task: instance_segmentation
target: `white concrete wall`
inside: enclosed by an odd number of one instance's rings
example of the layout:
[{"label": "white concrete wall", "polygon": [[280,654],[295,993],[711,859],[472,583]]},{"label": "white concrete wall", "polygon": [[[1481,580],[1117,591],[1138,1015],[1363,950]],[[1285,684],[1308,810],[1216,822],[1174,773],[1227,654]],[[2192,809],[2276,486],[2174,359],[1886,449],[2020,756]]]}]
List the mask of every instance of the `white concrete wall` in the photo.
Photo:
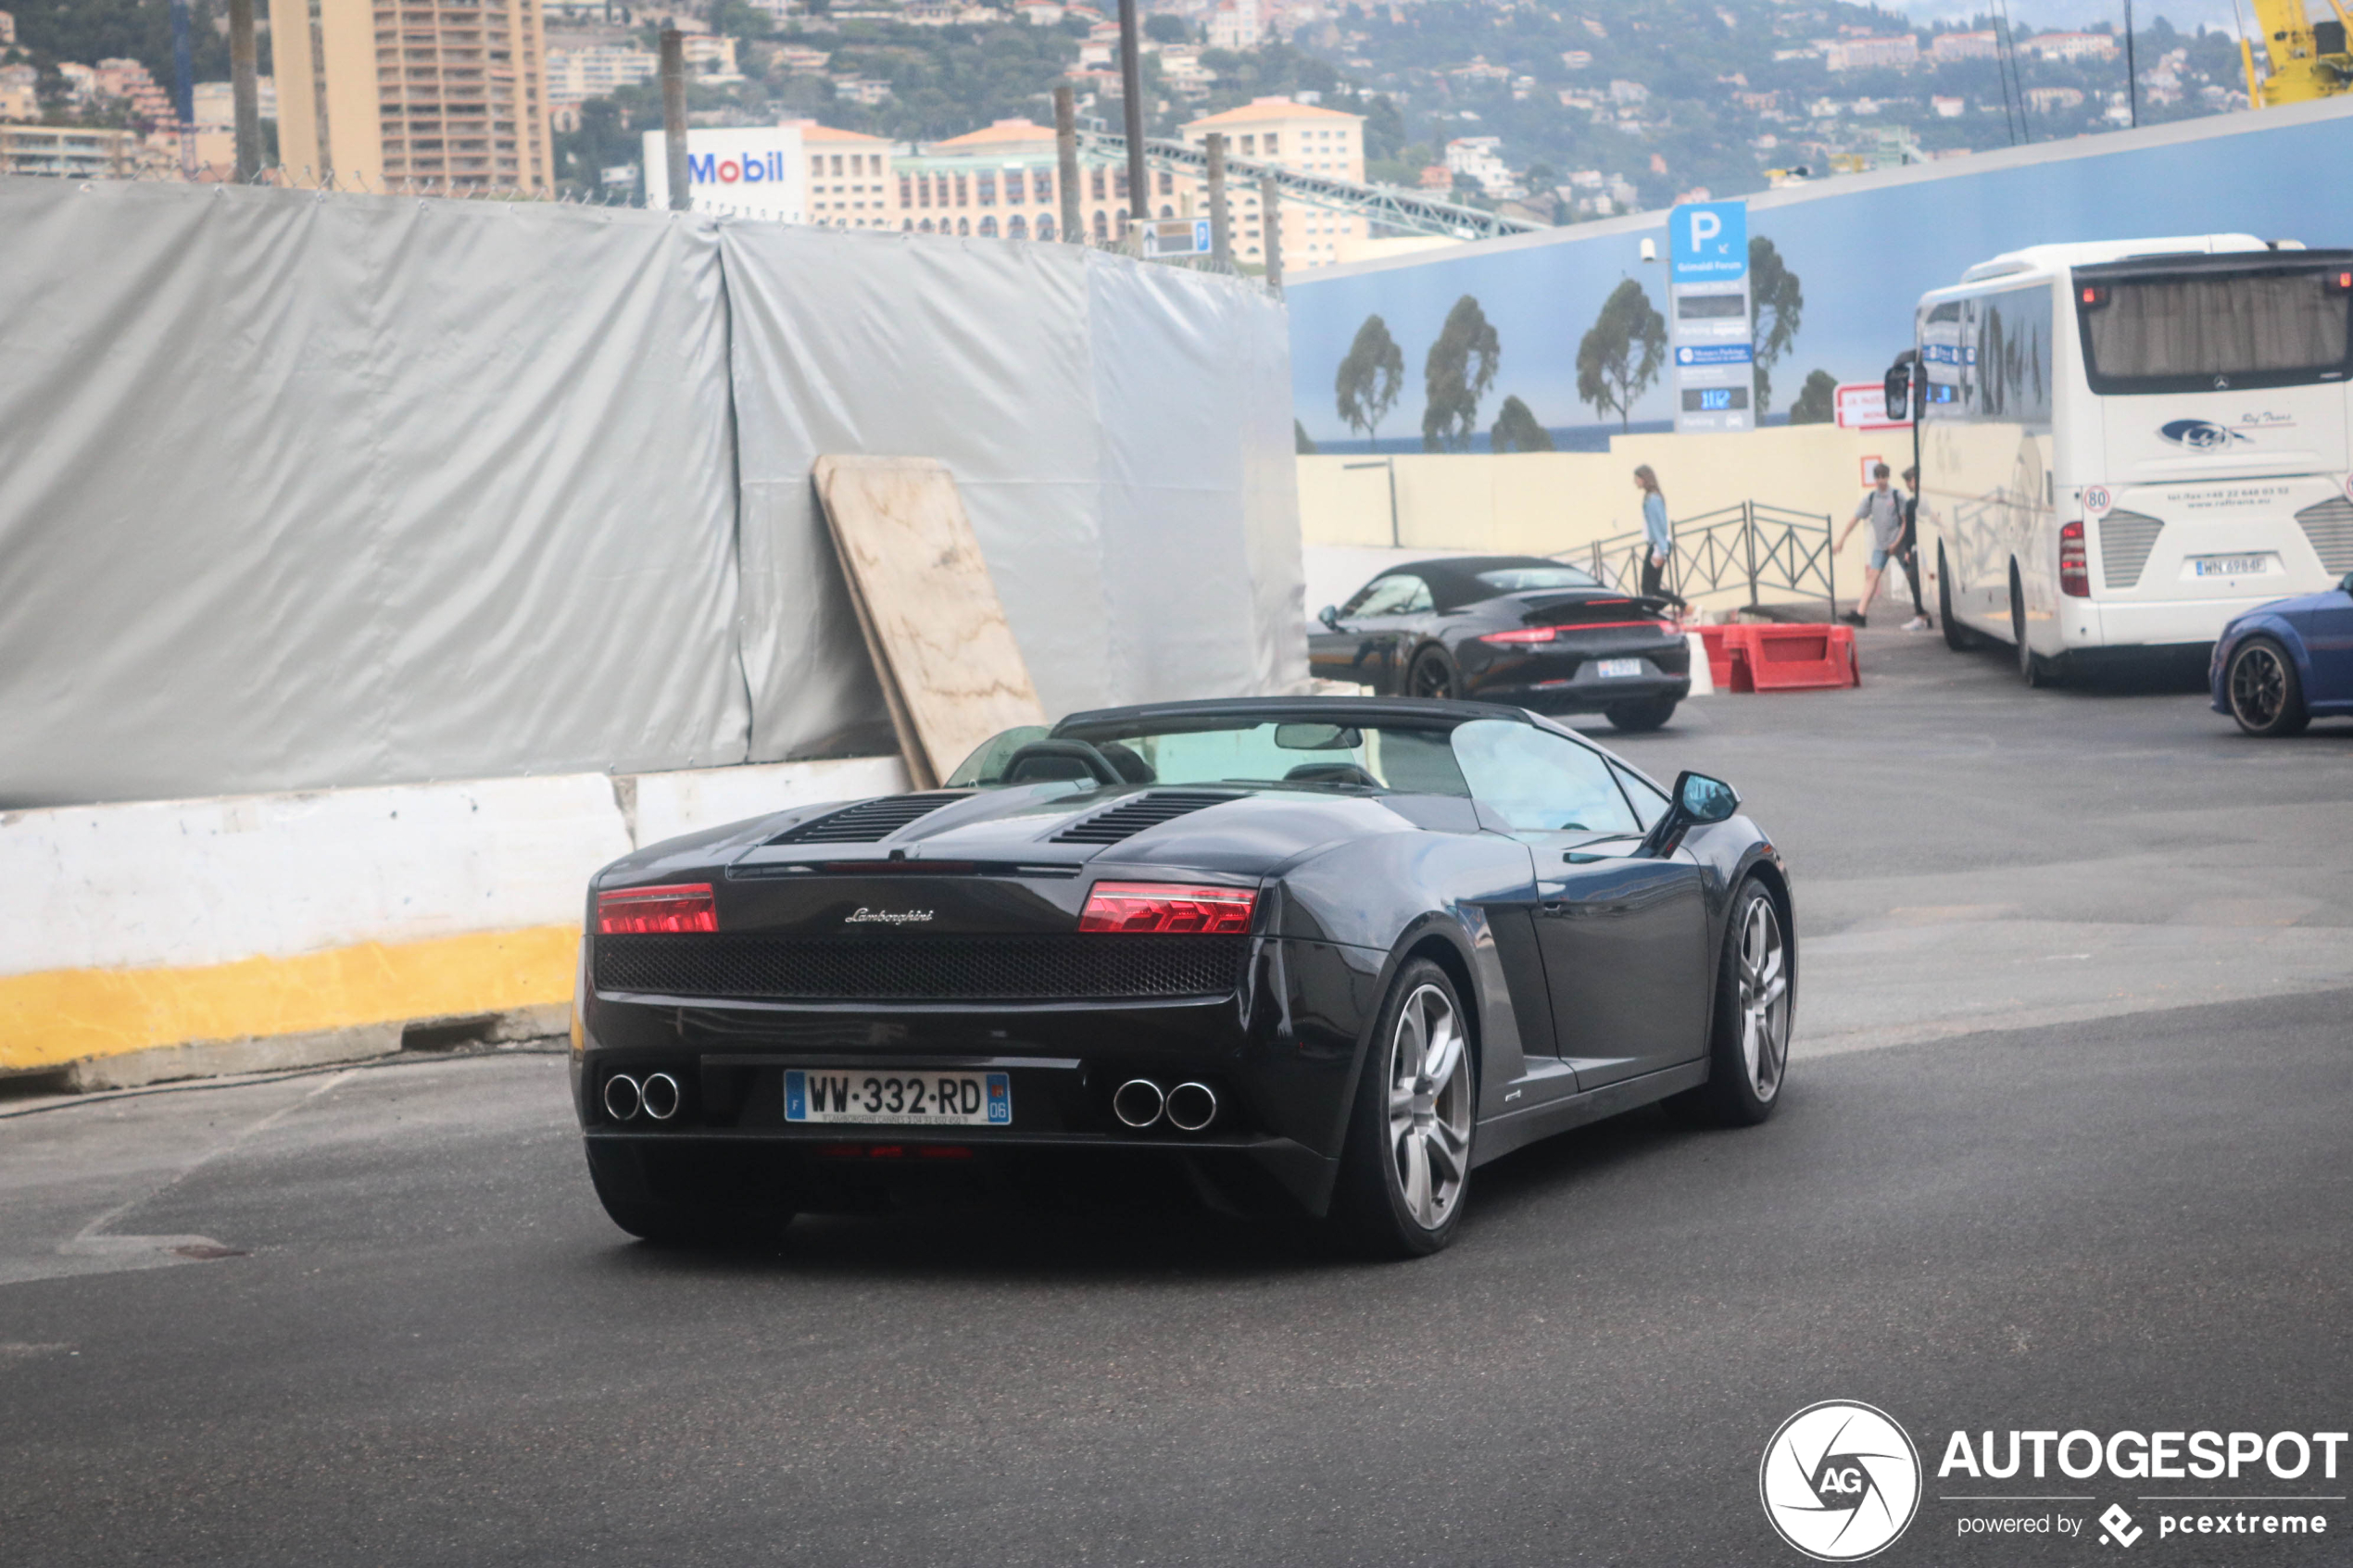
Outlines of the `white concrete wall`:
[{"label": "white concrete wall", "polygon": [[894,756],[614,777],[583,774],[27,810],[0,815],[0,976],[63,970],[184,968],[335,948],[577,922],[590,872],[640,845],[805,803],[904,790],[904,764]]}]

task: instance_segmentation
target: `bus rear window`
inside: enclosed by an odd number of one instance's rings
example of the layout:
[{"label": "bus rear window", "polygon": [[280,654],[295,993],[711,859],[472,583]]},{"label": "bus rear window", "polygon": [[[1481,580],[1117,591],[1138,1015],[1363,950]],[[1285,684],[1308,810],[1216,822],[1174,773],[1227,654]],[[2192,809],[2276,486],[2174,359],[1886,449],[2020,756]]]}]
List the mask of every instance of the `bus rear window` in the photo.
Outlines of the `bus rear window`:
[{"label": "bus rear window", "polygon": [[2094,393],[2106,394],[2271,386],[2343,378],[2347,368],[2349,295],[2339,270],[2253,273],[2217,272],[2166,278],[2137,277],[2108,281],[2079,275],[2075,291],[2089,382]]}]

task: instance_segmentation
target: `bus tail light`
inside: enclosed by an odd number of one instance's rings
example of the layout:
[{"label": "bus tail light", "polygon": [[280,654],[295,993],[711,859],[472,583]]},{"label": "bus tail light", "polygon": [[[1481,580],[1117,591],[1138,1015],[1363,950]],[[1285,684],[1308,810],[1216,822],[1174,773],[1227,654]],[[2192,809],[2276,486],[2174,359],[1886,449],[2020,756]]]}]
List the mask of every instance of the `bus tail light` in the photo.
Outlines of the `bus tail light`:
[{"label": "bus tail light", "polygon": [[2090,593],[2084,526],[2081,521],[2072,521],[2062,525],[2059,536],[2059,582],[2062,594],[2068,596],[2088,597]]}]

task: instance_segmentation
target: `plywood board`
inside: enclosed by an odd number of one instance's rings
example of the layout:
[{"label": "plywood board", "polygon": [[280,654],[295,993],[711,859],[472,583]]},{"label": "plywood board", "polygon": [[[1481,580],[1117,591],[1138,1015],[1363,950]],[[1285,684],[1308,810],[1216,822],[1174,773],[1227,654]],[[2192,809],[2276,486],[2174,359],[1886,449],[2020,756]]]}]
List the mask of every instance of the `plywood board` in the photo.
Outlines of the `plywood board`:
[{"label": "plywood board", "polygon": [[812,471],[815,484],[915,788],[932,788],[984,741],[1009,727],[1046,722],[1041,706],[950,471],[934,458],[820,456]]}]

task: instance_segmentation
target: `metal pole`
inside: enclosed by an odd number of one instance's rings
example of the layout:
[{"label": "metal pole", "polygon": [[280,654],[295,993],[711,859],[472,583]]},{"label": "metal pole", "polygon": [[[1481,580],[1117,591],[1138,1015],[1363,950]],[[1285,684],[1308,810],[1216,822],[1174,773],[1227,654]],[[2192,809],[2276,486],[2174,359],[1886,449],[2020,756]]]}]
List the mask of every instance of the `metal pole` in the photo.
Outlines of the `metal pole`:
[{"label": "metal pole", "polygon": [[1212,230],[1212,254],[1214,263],[1221,269],[1230,269],[1232,260],[1230,220],[1227,191],[1227,178],[1225,159],[1226,141],[1224,133],[1212,132],[1205,135],[1207,196]]},{"label": "metal pole", "polygon": [[1759,608],[1757,572],[1755,555],[1755,532],[1756,526],[1753,501],[1743,501],[1742,505],[1746,569],[1749,596],[1749,608]]},{"label": "metal pole", "polygon": [[2135,60],[2132,0],[2124,0],[2125,51],[2128,83],[2128,100],[2131,126],[2137,129],[2137,75]]},{"label": "metal pole", "polygon": [[261,165],[254,0],[229,0],[230,44],[233,94],[234,179],[240,183],[258,180]]},{"label": "metal pole", "polygon": [[1060,210],[1064,243],[1084,244],[1087,238],[1081,212],[1074,90],[1065,83],[1053,90]]},{"label": "metal pole", "polygon": [[690,210],[691,199],[688,186],[687,132],[683,35],[677,29],[666,28],[660,34],[660,71],[664,124],[669,208],[677,211]]},{"label": "metal pole", "polygon": [[1831,533],[1834,520],[1826,515],[1823,520],[1825,529],[1824,561],[1826,585],[1831,620],[1836,621],[1835,558],[1832,547]]},{"label": "metal pole", "polygon": [[170,10],[174,61],[174,97],[183,179],[193,180],[195,172],[195,133],[193,110],[193,74],[189,11],[189,0],[172,0]]},{"label": "metal pole", "polygon": [[1275,178],[1268,176],[1262,179],[1260,185],[1261,219],[1266,282],[1271,291],[1279,294],[1282,288],[1282,261],[1279,222],[1280,213],[1278,190]]},{"label": "metal pole", "polygon": [[[1121,65],[1124,103],[1124,128],[1126,145],[1129,184],[1129,212],[1139,229],[1150,213],[1150,193],[1144,146],[1144,125],[1140,68],[1140,44],[1137,0],[1120,0]],[[1135,236],[1135,245],[1140,249],[1140,232]]]},{"label": "metal pole", "polygon": [[1392,547],[1403,547],[1400,528],[1394,456],[1388,458],[1388,480],[1391,520]]}]

